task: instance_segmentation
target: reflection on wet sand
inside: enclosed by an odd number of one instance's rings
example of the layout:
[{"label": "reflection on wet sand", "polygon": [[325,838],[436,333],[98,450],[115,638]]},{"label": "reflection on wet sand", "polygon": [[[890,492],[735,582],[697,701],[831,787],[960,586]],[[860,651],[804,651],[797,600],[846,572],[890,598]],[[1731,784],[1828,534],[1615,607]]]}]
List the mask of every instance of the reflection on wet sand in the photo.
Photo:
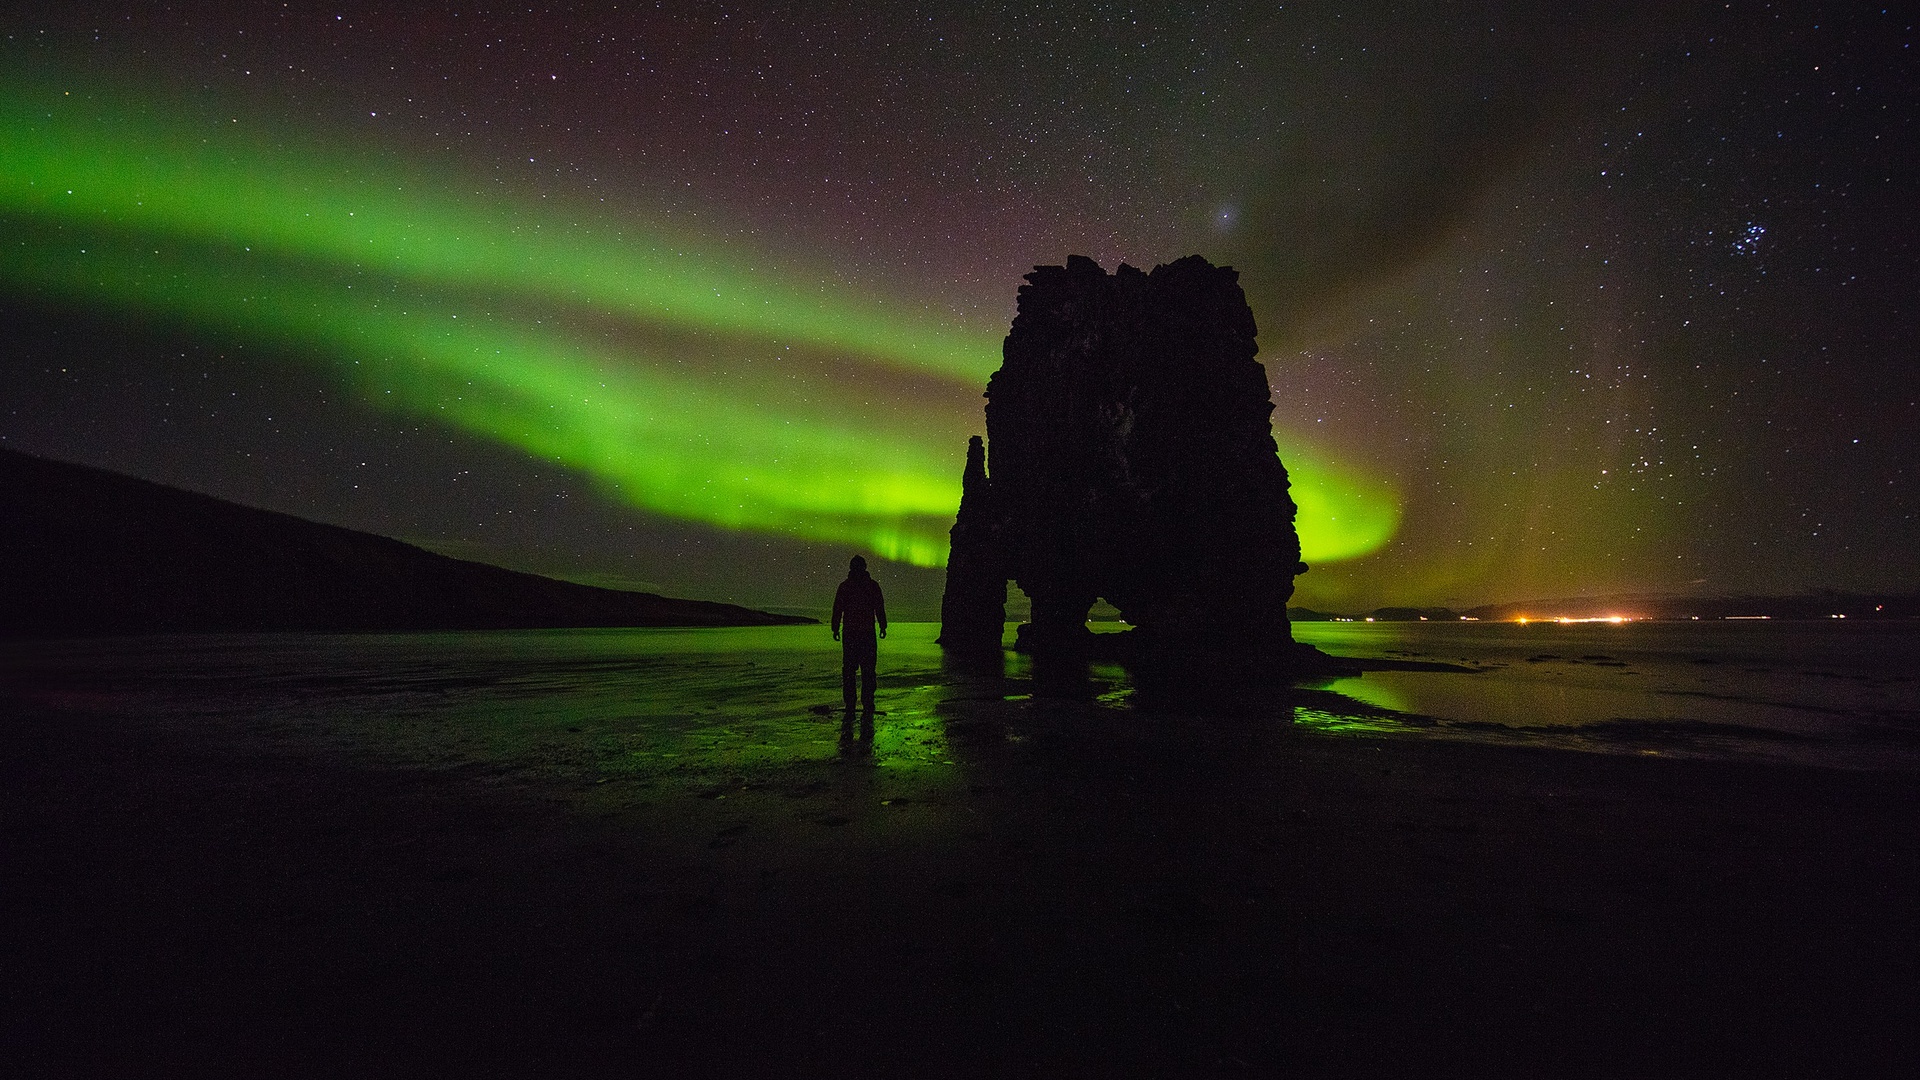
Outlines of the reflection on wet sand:
[{"label": "reflection on wet sand", "polygon": [[1240,686],[1216,671],[1141,682],[1120,665],[1034,660],[1016,653],[947,656],[935,644],[932,624],[899,624],[883,648],[877,713],[845,715],[836,700],[837,647],[819,627],[652,630],[529,631],[467,634],[202,636],[20,644],[5,674],[18,691],[45,704],[135,710],[151,715],[243,716],[255,733],[319,731],[377,756],[439,759],[600,784],[688,771],[753,770],[851,756],[887,770],[948,766],[957,730],[976,746],[987,729],[1013,735],[1063,709],[1084,709],[1122,725],[1137,716],[1224,716],[1281,722],[1318,733],[1520,743],[1576,749],[1904,768],[1920,766],[1920,635],[1870,627],[1549,627],[1299,624],[1296,634],[1334,654],[1454,670],[1375,670],[1305,686]]},{"label": "reflection on wet sand", "polygon": [[1920,768],[1920,655],[1920,629],[1904,625],[1650,623],[1582,626],[1420,624],[1299,624],[1295,633],[1333,653],[1399,659],[1456,661],[1476,668],[1472,676],[1446,677],[1414,671],[1377,671],[1324,683],[1325,689],[1388,714],[1370,719],[1319,709],[1298,719],[1321,730],[1529,744],[1571,749],[1728,759],[1767,760],[1858,768]]}]

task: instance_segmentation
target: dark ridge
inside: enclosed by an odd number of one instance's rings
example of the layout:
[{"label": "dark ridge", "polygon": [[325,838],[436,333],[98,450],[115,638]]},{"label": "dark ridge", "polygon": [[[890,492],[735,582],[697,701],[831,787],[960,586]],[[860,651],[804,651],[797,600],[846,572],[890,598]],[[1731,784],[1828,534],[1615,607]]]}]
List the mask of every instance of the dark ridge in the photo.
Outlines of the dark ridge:
[{"label": "dark ridge", "polygon": [[724,604],[586,586],[438,555],[396,540],[245,506],[111,472],[0,449],[0,637],[39,637],[171,632],[374,631],[639,626],[728,626],[809,623],[817,620]]},{"label": "dark ridge", "polygon": [[1364,617],[1383,622],[1404,621],[1459,621],[1460,615],[1452,610],[1442,607],[1384,607],[1373,610]]},{"label": "dark ridge", "polygon": [[1615,614],[1629,615],[1637,619],[1700,620],[1739,618],[1806,619],[1907,619],[1920,618],[1920,595],[1909,593],[1861,593],[1819,590],[1795,595],[1704,595],[1622,594],[1537,600],[1485,605],[1464,610],[1461,614],[1485,621],[1510,621],[1524,615],[1541,620],[1558,616],[1581,617],[1603,617]]}]

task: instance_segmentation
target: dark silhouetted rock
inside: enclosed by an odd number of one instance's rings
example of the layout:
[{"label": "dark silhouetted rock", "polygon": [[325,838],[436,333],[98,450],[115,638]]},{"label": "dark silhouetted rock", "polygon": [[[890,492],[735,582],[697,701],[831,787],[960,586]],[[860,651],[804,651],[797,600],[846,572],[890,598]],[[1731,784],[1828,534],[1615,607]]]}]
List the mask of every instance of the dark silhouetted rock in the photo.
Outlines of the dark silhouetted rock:
[{"label": "dark silhouetted rock", "polygon": [[730,605],[592,587],[433,554],[396,540],[265,511],[105,471],[0,449],[0,636],[68,636],[123,633],[316,630],[332,631],[627,626],[731,626],[815,622]]},{"label": "dark silhouetted rock", "polygon": [[[1271,434],[1269,388],[1257,353],[1255,322],[1233,271],[1194,255],[1146,273],[1124,264],[1111,276],[1091,260],[1074,255],[1065,266],[1042,266],[1027,276],[1000,367],[987,387],[987,445],[970,444],[963,505],[954,529],[942,639],[948,646],[987,649],[999,643],[1006,580],[1016,581],[1032,600],[1032,622],[1018,634],[1018,647],[1045,654],[1072,655],[1119,649],[1139,656],[1206,653],[1277,658],[1297,653],[1284,612],[1302,565],[1288,481]],[[1136,629],[1097,646],[1085,625],[1089,608],[1103,597]]]},{"label": "dark silhouetted rock", "polygon": [[963,478],[962,499],[951,535],[951,552],[942,602],[940,643],[956,650],[998,653],[1004,631],[1007,575],[999,551],[999,529],[992,506],[992,491],[987,479],[984,444],[979,436],[970,438]]}]

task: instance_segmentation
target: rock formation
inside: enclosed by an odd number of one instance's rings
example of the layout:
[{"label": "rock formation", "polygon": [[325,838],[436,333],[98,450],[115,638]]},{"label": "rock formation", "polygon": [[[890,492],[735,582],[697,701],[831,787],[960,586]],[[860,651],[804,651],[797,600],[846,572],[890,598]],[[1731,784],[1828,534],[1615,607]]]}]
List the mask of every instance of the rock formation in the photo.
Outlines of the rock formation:
[{"label": "rock formation", "polygon": [[1288,479],[1270,432],[1271,399],[1255,341],[1256,326],[1234,271],[1193,255],[1146,273],[1124,264],[1111,276],[1090,259],[1074,255],[1065,266],[1037,267],[1019,293],[1018,312],[986,394],[987,444],[971,440],[943,603],[943,644],[959,649],[997,649],[1004,619],[1005,582],[1014,580],[1033,601],[1032,623],[1021,629],[1021,645],[1040,653],[1084,654],[1092,644],[1084,620],[1095,599],[1104,598],[1133,626],[1132,644],[1161,654],[1201,651],[1274,656],[1294,650],[1284,611],[1301,565]]},{"label": "rock formation", "polygon": [[1004,631],[1007,576],[998,540],[1000,531],[991,503],[992,495],[986,472],[985,450],[981,436],[972,436],[969,443],[962,485],[962,498],[953,530],[941,614],[942,629],[939,643],[955,649],[985,652],[998,651]]}]

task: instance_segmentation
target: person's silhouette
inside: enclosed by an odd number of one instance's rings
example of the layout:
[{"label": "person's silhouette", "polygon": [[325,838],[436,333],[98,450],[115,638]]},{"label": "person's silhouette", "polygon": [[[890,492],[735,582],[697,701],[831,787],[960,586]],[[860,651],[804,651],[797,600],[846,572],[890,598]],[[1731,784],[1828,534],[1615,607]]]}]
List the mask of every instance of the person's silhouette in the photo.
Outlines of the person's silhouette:
[{"label": "person's silhouette", "polygon": [[888,623],[881,588],[867,571],[865,558],[856,555],[851,559],[848,577],[839,585],[834,602],[831,621],[833,637],[843,644],[843,696],[846,710],[850,714],[855,707],[855,672],[860,671],[861,706],[867,719],[864,726],[870,733],[876,686],[877,637],[886,637]]}]

